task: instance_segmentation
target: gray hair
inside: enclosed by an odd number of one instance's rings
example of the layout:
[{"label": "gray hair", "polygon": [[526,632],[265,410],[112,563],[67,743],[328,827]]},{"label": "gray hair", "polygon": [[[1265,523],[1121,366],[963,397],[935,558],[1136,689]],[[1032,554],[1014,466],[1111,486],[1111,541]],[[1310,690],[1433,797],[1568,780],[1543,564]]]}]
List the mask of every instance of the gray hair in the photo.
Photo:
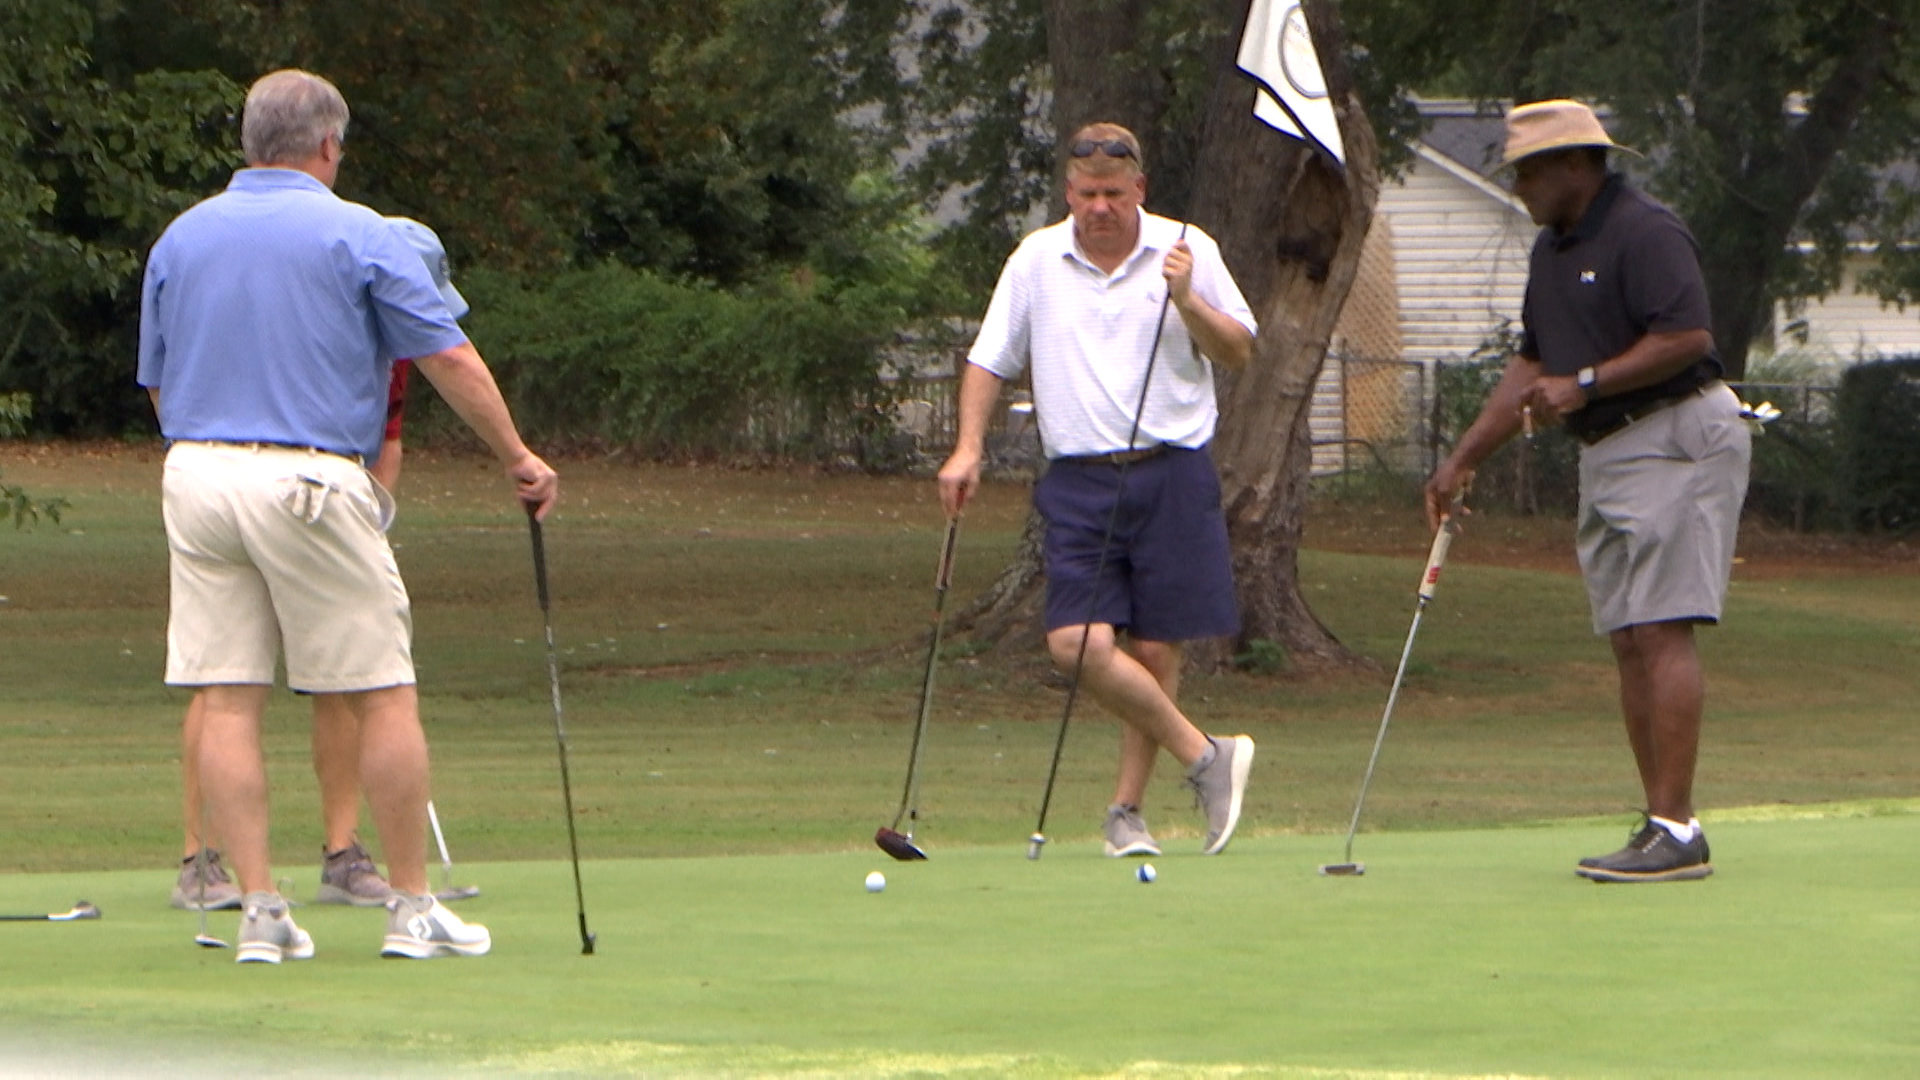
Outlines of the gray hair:
[{"label": "gray hair", "polygon": [[325,79],[304,71],[289,69],[266,74],[254,83],[248,92],[242,122],[242,147],[249,166],[290,165],[306,161],[318,154],[326,136],[344,137],[349,118],[348,106],[337,88]]}]

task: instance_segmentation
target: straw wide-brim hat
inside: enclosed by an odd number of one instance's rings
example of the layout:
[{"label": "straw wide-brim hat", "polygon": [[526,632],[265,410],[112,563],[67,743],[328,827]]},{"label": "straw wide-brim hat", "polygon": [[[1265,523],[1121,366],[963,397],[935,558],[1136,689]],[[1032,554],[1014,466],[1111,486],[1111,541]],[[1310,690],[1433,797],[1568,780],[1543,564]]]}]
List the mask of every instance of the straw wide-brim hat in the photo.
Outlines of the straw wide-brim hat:
[{"label": "straw wide-brim hat", "polygon": [[1596,147],[1638,153],[1613,141],[1592,109],[1583,103],[1570,100],[1549,100],[1514,106],[1506,116],[1506,142],[1499,168],[1508,168],[1523,158],[1543,152],[1578,147]]}]

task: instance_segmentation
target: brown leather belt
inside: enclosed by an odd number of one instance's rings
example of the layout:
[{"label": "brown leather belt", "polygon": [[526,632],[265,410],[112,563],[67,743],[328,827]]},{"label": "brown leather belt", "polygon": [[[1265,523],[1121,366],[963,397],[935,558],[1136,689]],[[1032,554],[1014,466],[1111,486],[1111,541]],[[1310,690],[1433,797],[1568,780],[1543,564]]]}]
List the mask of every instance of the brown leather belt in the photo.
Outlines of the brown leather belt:
[{"label": "brown leather belt", "polygon": [[1666,409],[1724,385],[1722,380],[1714,379],[1684,393],[1651,401],[1616,417],[1605,425],[1590,431],[1575,432],[1576,436],[1587,446],[1591,446],[1639,421],[1644,420]]},{"label": "brown leather belt", "polygon": [[1060,461],[1085,464],[1100,464],[1118,466],[1135,463],[1155,457],[1172,448],[1170,444],[1162,443],[1153,446],[1134,450],[1092,454],[1063,456]]}]

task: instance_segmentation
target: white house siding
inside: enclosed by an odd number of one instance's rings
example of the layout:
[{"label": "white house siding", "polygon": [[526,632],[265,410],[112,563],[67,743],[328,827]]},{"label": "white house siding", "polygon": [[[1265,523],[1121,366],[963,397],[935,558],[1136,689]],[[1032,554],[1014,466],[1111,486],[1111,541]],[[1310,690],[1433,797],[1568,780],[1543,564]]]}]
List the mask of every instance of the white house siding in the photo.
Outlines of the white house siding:
[{"label": "white house siding", "polygon": [[1893,305],[1883,305],[1876,294],[1856,292],[1858,273],[1866,266],[1865,259],[1852,259],[1839,291],[1818,301],[1809,301],[1798,317],[1781,310],[1776,312],[1779,348],[1796,346],[1802,333],[1795,319],[1804,319],[1805,349],[1843,364],[1858,360],[1920,355],[1920,308],[1910,305],[1903,311]]},{"label": "white house siding", "polygon": [[1390,217],[1394,236],[1404,358],[1424,362],[1458,360],[1473,352],[1505,320],[1518,324],[1527,273],[1527,256],[1537,229],[1503,191],[1423,147],[1412,168],[1399,182],[1383,185],[1376,212]]},{"label": "white house siding", "polygon": [[[1400,180],[1382,186],[1375,217],[1390,226],[1393,283],[1399,308],[1398,359],[1426,363],[1463,360],[1504,323],[1518,324],[1527,271],[1527,255],[1537,228],[1502,189],[1423,145],[1412,167]],[[1346,412],[1339,359],[1330,356],[1316,389],[1313,413],[1316,473],[1338,472],[1350,462]]]}]

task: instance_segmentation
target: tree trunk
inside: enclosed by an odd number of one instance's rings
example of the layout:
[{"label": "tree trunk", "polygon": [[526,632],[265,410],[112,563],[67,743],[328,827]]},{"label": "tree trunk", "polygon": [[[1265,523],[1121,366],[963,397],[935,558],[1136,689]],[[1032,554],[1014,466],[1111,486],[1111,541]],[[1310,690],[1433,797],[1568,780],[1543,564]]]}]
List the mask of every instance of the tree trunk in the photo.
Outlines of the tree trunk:
[{"label": "tree trunk", "polygon": [[[1338,112],[1349,162],[1345,171],[1309,147],[1269,129],[1252,116],[1254,85],[1233,66],[1245,19],[1243,0],[1215,0],[1230,32],[1221,39],[1193,186],[1191,218],[1221,243],[1225,259],[1262,323],[1253,364],[1237,377],[1216,373],[1222,415],[1213,450],[1220,469],[1243,624],[1240,642],[1262,639],[1280,644],[1298,666],[1309,669],[1361,665],[1312,614],[1299,589],[1297,563],[1311,462],[1308,408],[1336,319],[1353,282],[1378,189],[1376,146],[1344,61],[1344,45],[1333,0],[1308,0],[1308,18]],[[1056,129],[1063,138],[1078,126],[1104,115],[1139,131],[1154,130],[1158,115],[1126,116],[1119,108],[1164,107],[1150,96],[1098,98],[1099,89],[1124,74],[1110,59],[1129,50],[1140,23],[1133,2],[1102,2],[1093,18],[1059,0],[1048,0],[1049,55],[1054,68]],[[1040,640],[1042,574],[1036,521],[1031,518],[1019,553],[997,583],[956,618],[956,626],[1007,651]],[[1195,666],[1218,667],[1232,656],[1236,642],[1197,643],[1190,653]]]},{"label": "tree trunk", "polygon": [[[1157,79],[1145,77],[1130,64],[1118,61],[1135,51],[1139,30],[1145,23],[1148,0],[1045,0],[1048,58],[1054,75],[1051,118],[1056,136],[1056,165],[1063,172],[1070,136],[1081,127],[1098,122],[1119,123],[1143,139],[1142,154],[1151,163],[1158,148],[1151,143],[1165,109],[1165,96]],[[1055,184],[1050,204],[1055,220],[1064,213],[1063,190]]]},{"label": "tree trunk", "polygon": [[1843,31],[1852,44],[1845,59],[1812,97],[1806,115],[1779,142],[1767,141],[1755,147],[1740,110],[1721,117],[1709,102],[1701,106],[1696,121],[1720,150],[1715,172],[1736,179],[1731,186],[1741,197],[1718,200],[1719,218],[1689,222],[1702,248],[1702,271],[1708,287],[1715,341],[1730,379],[1743,378],[1749,346],[1772,319],[1771,283],[1802,213],[1860,119],[1876,83],[1884,77],[1903,37],[1887,16],[1865,5],[1844,8]]},{"label": "tree trunk", "polygon": [[[1316,618],[1300,593],[1297,564],[1312,466],[1309,406],[1335,324],[1356,276],[1379,187],[1376,142],[1353,88],[1338,19],[1332,0],[1309,0],[1305,8],[1345,143],[1346,169],[1300,141],[1281,137],[1252,116],[1253,84],[1240,76],[1216,81],[1198,172],[1202,179],[1192,210],[1194,221],[1221,241],[1225,258],[1262,321],[1254,361],[1243,373],[1218,375],[1222,419],[1212,447],[1220,473],[1243,621],[1238,647],[1259,639],[1278,643],[1300,668],[1344,667],[1361,663]],[[1195,652],[1195,662],[1219,666],[1232,656],[1225,642]]]}]

